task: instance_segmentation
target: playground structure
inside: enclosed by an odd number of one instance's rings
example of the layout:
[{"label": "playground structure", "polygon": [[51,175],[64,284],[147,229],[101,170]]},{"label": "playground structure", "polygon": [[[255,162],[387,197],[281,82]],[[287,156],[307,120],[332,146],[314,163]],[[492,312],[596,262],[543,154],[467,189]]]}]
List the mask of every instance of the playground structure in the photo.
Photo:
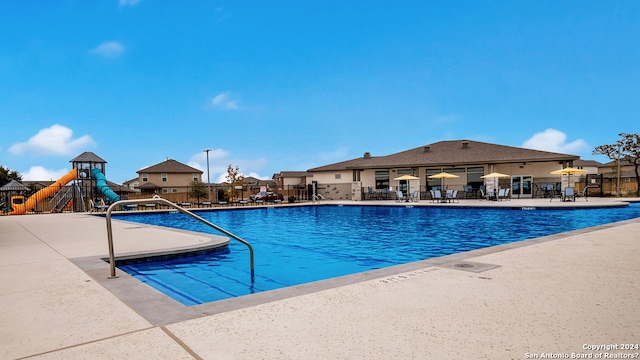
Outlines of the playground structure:
[{"label": "playground structure", "polygon": [[91,152],[86,152],[71,160],[72,170],[53,183],[31,194],[25,200],[25,195],[4,195],[10,201],[5,211],[9,215],[22,215],[31,212],[49,212],[54,213],[66,211],[83,212],[91,209],[91,200],[102,196],[107,203],[117,202],[121,199],[108,185],[104,173],[106,161]]}]

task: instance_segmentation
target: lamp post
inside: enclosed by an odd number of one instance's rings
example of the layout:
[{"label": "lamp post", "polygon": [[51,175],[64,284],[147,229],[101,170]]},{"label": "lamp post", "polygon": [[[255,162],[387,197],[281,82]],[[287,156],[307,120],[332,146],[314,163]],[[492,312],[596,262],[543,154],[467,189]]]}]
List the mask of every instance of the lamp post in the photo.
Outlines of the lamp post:
[{"label": "lamp post", "polygon": [[621,172],[620,165],[621,167],[620,160],[621,144],[622,143],[618,142],[618,146],[617,163],[617,192],[616,197],[620,197],[621,195],[621,185],[620,180]]},{"label": "lamp post", "polygon": [[212,150],[208,148],[203,150],[206,154],[207,166],[207,178],[208,196],[208,200],[211,201],[210,186],[210,180],[209,161],[209,152]]}]

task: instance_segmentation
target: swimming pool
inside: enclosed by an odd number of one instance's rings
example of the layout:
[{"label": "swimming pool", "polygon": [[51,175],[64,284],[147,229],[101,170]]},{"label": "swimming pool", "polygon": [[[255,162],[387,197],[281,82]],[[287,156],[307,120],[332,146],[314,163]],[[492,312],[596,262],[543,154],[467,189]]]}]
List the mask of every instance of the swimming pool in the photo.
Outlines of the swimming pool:
[{"label": "swimming pool", "polygon": [[[632,204],[628,207],[584,209],[543,209],[532,211],[490,208],[450,208],[382,206],[311,206],[249,209],[226,211],[201,211],[198,215],[242,237],[253,245],[255,253],[255,282],[251,282],[249,263],[249,252],[245,246],[232,240],[228,247],[205,254],[159,261],[118,264],[120,269],[171,297],[185,305],[193,305],[386,267],[481,248],[640,217],[640,204]],[[118,215],[113,218],[215,234],[212,229],[185,215],[173,213]]]}]

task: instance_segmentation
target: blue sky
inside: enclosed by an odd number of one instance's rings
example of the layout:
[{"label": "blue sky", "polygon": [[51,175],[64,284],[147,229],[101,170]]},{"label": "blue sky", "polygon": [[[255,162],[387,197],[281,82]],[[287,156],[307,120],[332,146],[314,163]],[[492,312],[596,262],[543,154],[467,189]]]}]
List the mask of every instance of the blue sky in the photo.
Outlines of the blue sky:
[{"label": "blue sky", "polygon": [[604,162],[608,159],[591,155],[594,146],[616,142],[619,132],[640,132],[640,2],[636,1],[278,1],[194,1],[119,0],[70,1],[0,2],[0,165],[19,171],[27,181],[57,179],[71,168],[70,160],[84,151],[92,151],[107,161],[106,178],[119,183],[137,176],[135,171],[171,158],[193,166],[206,171],[205,148],[210,148],[211,181],[222,181],[228,164],[239,165],[241,173],[267,179],[279,171],[301,170],[358,157],[366,151],[377,157],[443,140],[466,139],[568,153]]}]

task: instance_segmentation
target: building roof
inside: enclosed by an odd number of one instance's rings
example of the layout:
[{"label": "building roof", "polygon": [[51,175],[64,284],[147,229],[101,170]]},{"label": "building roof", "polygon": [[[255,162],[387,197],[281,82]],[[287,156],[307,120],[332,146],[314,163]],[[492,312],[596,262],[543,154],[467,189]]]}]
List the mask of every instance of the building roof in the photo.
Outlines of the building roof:
[{"label": "building roof", "polygon": [[4,192],[9,191],[26,191],[31,190],[13,178],[11,181],[0,187],[0,191]]},{"label": "building roof", "polygon": [[594,160],[588,160],[578,159],[573,162],[573,166],[576,167],[580,166],[585,167],[585,166],[590,167],[598,167],[602,165],[603,164],[599,162]]},{"label": "building roof", "polygon": [[158,164],[147,167],[137,171],[138,174],[143,173],[198,173],[202,175],[203,171],[184,164],[172,159],[169,159],[165,161]]},{"label": "building roof", "polygon": [[396,153],[384,156],[375,157],[367,153],[362,157],[315,168],[307,170],[311,172],[322,171],[333,171],[351,169],[378,168],[404,167],[474,165],[498,163],[533,162],[546,161],[574,161],[580,158],[574,155],[542,151],[487,143],[468,140],[453,140],[451,141],[443,141]]},{"label": "building roof", "polygon": [[313,176],[313,174],[306,171],[281,171],[280,173],[274,174],[274,177],[278,176],[283,177],[291,178],[302,177],[308,177]]},{"label": "building roof", "polygon": [[74,158],[74,159],[70,160],[70,162],[92,163],[107,163],[106,161],[98,156],[92,152],[83,152],[83,153]]},{"label": "building roof", "polygon": [[142,184],[140,184],[138,188],[144,190],[150,190],[159,189],[160,187],[150,182],[146,182]]},{"label": "building roof", "polygon": [[[600,164],[599,166],[600,168],[604,168],[617,167],[617,160],[613,160],[604,164]],[[620,166],[633,166],[634,164],[625,159],[621,159],[620,162]]]}]

